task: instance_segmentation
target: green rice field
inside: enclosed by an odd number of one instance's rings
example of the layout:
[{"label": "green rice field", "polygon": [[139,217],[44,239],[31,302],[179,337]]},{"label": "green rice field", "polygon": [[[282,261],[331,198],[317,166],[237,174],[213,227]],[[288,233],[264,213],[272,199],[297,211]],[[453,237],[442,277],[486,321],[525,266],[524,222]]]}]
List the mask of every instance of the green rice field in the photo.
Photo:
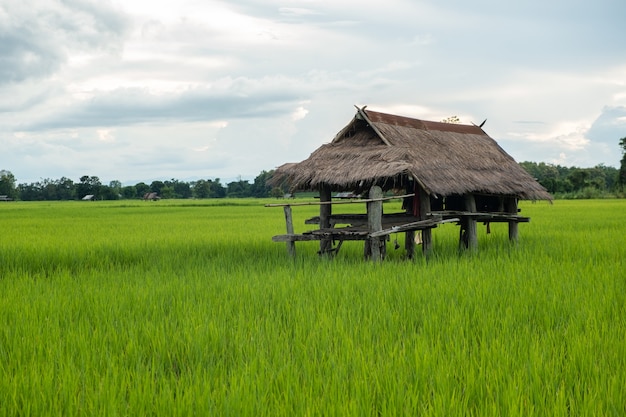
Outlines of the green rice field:
[{"label": "green rice field", "polygon": [[[403,235],[392,235],[384,263],[364,262],[362,242],[346,242],[335,259],[319,258],[317,242],[297,242],[297,258],[289,259],[285,244],[271,242],[271,236],[286,232],[282,208],[264,208],[268,200],[163,200],[156,202],[131,201],[87,202],[0,202],[0,416],[136,416],[151,415],[184,416],[625,416],[626,408],[626,200],[557,201],[553,204],[522,202],[522,214],[532,217],[530,224],[521,223],[519,243],[510,244],[506,224],[492,224],[490,234],[479,224],[479,250],[458,252],[458,227],[448,223],[433,230],[433,256],[427,260],[419,253],[413,261],[404,260],[402,250],[394,250],[395,238],[403,248]],[[293,207],[295,232],[307,230],[303,220],[317,214],[317,206]],[[385,212],[399,210],[399,202],[385,203]],[[334,209],[364,211],[364,204]]]}]

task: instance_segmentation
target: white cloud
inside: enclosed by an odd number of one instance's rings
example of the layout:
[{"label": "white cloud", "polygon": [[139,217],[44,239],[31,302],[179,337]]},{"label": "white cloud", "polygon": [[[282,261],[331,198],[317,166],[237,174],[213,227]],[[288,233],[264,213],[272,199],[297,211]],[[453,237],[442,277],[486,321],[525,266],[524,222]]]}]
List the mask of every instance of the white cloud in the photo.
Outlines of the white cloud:
[{"label": "white cloud", "polygon": [[114,130],[110,129],[99,129],[96,131],[98,137],[100,141],[105,142],[115,142]]},{"label": "white cloud", "polygon": [[550,161],[552,164],[557,165],[567,166],[568,164],[568,159],[567,155],[563,152],[560,152],[558,158],[555,158]]},{"label": "white cloud", "polygon": [[561,161],[588,166],[619,163],[618,139],[626,135],[626,45],[621,41],[626,3],[605,0],[592,4],[576,2],[563,9],[537,0],[518,4],[481,0],[473,3],[394,0],[388,2],[312,0],[243,0],[238,2],[185,0],[119,1],[45,0],[27,3],[20,0],[6,0],[0,6],[0,169],[12,170],[20,182],[49,177],[91,175],[124,181],[190,177],[253,178],[259,171],[306,158],[319,145],[329,141],[354,115],[353,105],[431,120],[440,120],[456,114],[464,123],[479,123],[487,117],[486,131],[518,160]]},{"label": "white cloud", "polygon": [[530,142],[557,143],[562,149],[571,150],[578,150],[582,149],[590,142],[585,136],[589,129],[591,124],[587,121],[569,121],[559,123],[551,127],[547,130],[534,129],[530,132],[524,133],[510,132],[509,136],[518,138],[520,140]]},{"label": "white cloud", "polygon": [[305,118],[308,113],[308,110],[301,106],[299,106],[292,114],[292,120],[295,121],[301,120]]},{"label": "white cloud", "polygon": [[305,8],[291,7],[279,7],[279,13],[284,16],[293,17],[309,16],[318,14],[320,13],[312,9]]}]

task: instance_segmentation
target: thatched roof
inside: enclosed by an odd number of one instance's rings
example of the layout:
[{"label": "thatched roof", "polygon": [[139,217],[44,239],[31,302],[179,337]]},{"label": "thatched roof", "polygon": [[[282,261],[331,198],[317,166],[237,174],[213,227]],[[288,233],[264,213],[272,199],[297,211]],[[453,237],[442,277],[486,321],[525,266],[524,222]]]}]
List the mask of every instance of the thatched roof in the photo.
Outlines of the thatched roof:
[{"label": "thatched roof", "polygon": [[316,189],[324,183],[336,190],[363,190],[376,183],[387,189],[398,187],[408,178],[415,179],[428,193],[440,196],[473,193],[516,196],[521,199],[538,200],[551,200],[552,196],[521,167],[490,137],[479,126],[426,121],[371,111],[364,108],[358,110],[352,121],[338,133],[331,143],[322,145],[305,160],[295,164],[285,164],[276,170],[276,181],[287,181],[293,189]]}]

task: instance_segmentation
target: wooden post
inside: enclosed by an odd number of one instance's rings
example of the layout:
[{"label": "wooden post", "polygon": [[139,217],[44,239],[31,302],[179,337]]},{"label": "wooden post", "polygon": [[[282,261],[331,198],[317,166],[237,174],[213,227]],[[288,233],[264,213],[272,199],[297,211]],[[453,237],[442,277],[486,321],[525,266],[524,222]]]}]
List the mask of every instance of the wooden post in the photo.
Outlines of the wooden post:
[{"label": "wooden post", "polygon": [[[382,217],[383,211],[382,207],[383,203],[380,201],[372,201],[367,203],[368,229],[370,233],[382,230]],[[384,238],[375,237],[377,238],[368,238],[369,242],[371,257],[372,261],[381,261],[384,256],[384,248],[381,247],[384,245]],[[369,192],[369,199],[378,199],[382,198],[383,194],[381,187],[373,185]]]},{"label": "wooden post", "polygon": [[409,260],[414,258],[415,248],[415,231],[408,231],[406,232],[405,233],[405,246],[406,256]]},{"label": "wooden post", "polygon": [[[505,208],[506,212],[517,215],[518,214],[517,199],[514,197],[506,197],[505,200]],[[509,229],[509,240],[513,242],[518,242],[518,222],[514,221],[508,221]]]},{"label": "wooden post", "polygon": [[[475,250],[478,246],[477,233],[477,223],[475,219],[470,217],[466,217],[462,220],[461,233],[461,237],[460,246],[471,250]],[[472,213],[476,213],[476,206],[475,199],[473,194],[465,194],[465,210]],[[462,235],[464,231],[465,235]]]},{"label": "wooden post", "polygon": [[[420,214],[420,220],[424,220],[427,219],[428,215],[431,211],[430,196],[422,187],[419,187]],[[422,247],[423,255],[428,258],[432,251],[432,228],[427,228],[422,231]]]},{"label": "wooden post", "polygon": [[[332,204],[320,204],[320,229],[326,229],[331,227],[331,224],[330,220],[332,212]],[[320,188],[320,202],[330,202],[332,198],[331,194],[331,190],[329,186],[324,183]],[[320,242],[320,254],[323,255],[330,252],[332,248],[332,239],[321,239]]]},{"label": "wooden post", "polygon": [[[294,234],[294,230],[292,216],[292,210],[290,205],[284,206],[284,211],[286,223],[286,228],[287,234]],[[291,257],[295,257],[296,255],[295,242],[291,240],[286,242],[287,249],[288,253]]]},{"label": "wooden post", "polygon": [[[410,186],[407,186],[406,192],[407,194],[411,193],[415,194],[409,198],[405,198],[404,203],[405,212],[409,215],[415,216],[415,203],[416,199],[419,199],[419,194],[417,194],[417,184],[409,183]],[[412,230],[405,232],[405,251],[407,259],[413,259],[415,252],[415,231]]]}]

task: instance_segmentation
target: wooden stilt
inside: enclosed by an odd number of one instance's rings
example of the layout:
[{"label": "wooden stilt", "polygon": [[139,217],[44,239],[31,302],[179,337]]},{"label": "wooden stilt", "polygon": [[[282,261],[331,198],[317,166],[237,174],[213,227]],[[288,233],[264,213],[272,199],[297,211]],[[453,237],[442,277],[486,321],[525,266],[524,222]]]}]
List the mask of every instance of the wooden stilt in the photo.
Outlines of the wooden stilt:
[{"label": "wooden stilt", "polygon": [[468,248],[467,229],[467,224],[466,219],[462,218],[460,223],[459,238],[459,250],[464,250]]},{"label": "wooden stilt", "polygon": [[409,231],[405,232],[405,245],[406,257],[409,259],[413,259],[415,252],[415,231]]},{"label": "wooden stilt", "polygon": [[[423,220],[427,219],[431,211],[430,196],[427,192],[420,187],[419,191],[420,213],[420,219]],[[432,228],[427,228],[422,231],[422,249],[423,255],[427,258],[431,255],[432,249]]]},{"label": "wooden stilt", "polygon": [[[368,230],[370,233],[382,230],[382,216],[383,212],[382,207],[382,201],[379,200],[375,201],[367,202]],[[385,252],[383,246],[385,243],[384,238],[375,237],[373,238],[369,238],[370,254],[371,259],[376,262],[383,259]],[[369,199],[381,199],[383,195],[381,187],[377,186],[372,186],[369,193]]]},{"label": "wooden stilt", "polygon": [[[407,185],[406,194],[412,193],[413,195],[404,199],[403,205],[405,212],[409,215],[416,216],[416,212],[418,208],[416,206],[417,199],[419,199],[419,195],[417,195],[417,189],[418,185],[412,182]],[[415,239],[415,231],[406,231],[405,234],[405,251],[407,259],[413,259],[415,255],[415,248],[416,244]]]},{"label": "wooden stilt", "polygon": [[[288,205],[284,207],[284,211],[286,223],[286,228],[287,234],[294,234],[294,230],[292,216],[292,211],[291,206]],[[286,243],[288,254],[292,257],[296,257],[296,250],[294,241],[287,241]]]},{"label": "wooden stilt", "polygon": [[[505,210],[507,213],[516,214],[518,213],[517,200],[515,197],[507,197],[505,200]],[[513,242],[518,242],[518,222],[514,221],[508,221],[509,231],[509,240]]]},{"label": "wooden stilt", "polygon": [[[474,218],[466,217],[463,221],[465,228],[465,232],[466,236],[462,239],[464,244],[467,249],[473,250],[477,249],[478,244],[477,233],[477,222]],[[476,210],[476,204],[475,199],[473,194],[466,194],[465,197],[465,207],[466,211],[474,213]]]},{"label": "wooden stilt", "polygon": [[[330,228],[331,226],[330,220],[332,212],[332,204],[320,204],[320,229]],[[331,188],[327,185],[322,185],[320,188],[320,202],[330,202],[332,198],[331,195]],[[332,248],[332,239],[321,239],[320,242],[320,254],[323,255],[330,252]]]}]

